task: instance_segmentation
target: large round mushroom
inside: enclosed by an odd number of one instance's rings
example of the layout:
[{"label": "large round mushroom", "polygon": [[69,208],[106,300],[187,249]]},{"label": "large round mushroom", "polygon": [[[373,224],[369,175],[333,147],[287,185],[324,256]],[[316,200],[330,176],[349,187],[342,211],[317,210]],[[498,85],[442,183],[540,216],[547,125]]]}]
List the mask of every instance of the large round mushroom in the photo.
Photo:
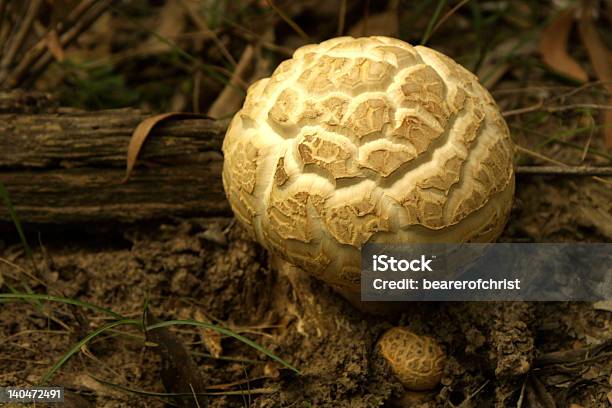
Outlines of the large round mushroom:
[{"label": "large round mushroom", "polygon": [[[449,58],[431,49],[384,37],[353,38],[342,37],[299,48],[292,58],[281,63],[271,76],[255,83],[249,88],[244,106],[231,121],[223,145],[224,156],[223,183],[235,215],[255,239],[275,255],[275,265],[282,265],[279,259],[323,280],[360,307],[360,250],[367,243],[491,242],[497,239],[507,221],[514,191],[513,148],[507,127],[493,99],[472,74]],[[383,335],[378,344],[379,350],[406,388],[419,390],[435,387],[442,374],[444,354],[432,339],[396,327]]]},{"label": "large round mushroom", "polygon": [[451,59],[432,49],[385,37],[350,38],[341,37],[297,49],[292,58],[281,63],[271,76],[255,83],[249,88],[244,107],[233,117],[223,144],[224,157],[223,180],[225,189],[235,215],[257,241],[277,256],[326,282],[355,303],[359,304],[360,249],[367,243],[492,242],[501,234],[510,210],[514,189],[513,148],[507,127],[492,97],[478,82],[475,76]]}]

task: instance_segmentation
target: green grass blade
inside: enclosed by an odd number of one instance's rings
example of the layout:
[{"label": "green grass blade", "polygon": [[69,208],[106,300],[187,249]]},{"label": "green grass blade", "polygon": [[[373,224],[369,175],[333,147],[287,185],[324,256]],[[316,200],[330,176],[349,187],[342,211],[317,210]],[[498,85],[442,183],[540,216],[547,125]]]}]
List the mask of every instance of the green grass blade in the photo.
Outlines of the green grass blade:
[{"label": "green grass blade", "polygon": [[145,329],[148,330],[176,325],[188,325],[201,327],[211,329],[227,336],[232,337],[242,342],[264,354],[291,370],[298,374],[302,374],[297,368],[274,354],[266,348],[245,337],[230,330],[210,323],[207,323],[190,320],[172,320],[152,324]]},{"label": "green grass blade", "polygon": [[[29,302],[26,302],[33,306],[40,312],[44,315],[46,315],[43,310],[42,305],[39,300],[34,299],[30,299],[33,301]],[[5,284],[11,293],[13,295],[22,294],[22,292],[20,292],[7,282],[3,283]],[[29,294],[33,293],[32,289],[24,282],[21,283],[24,288],[28,293]],[[20,299],[23,300],[25,299]]]},{"label": "green grass blade", "polygon": [[203,70],[213,79],[223,85],[232,87],[238,92],[244,95],[246,94],[245,90],[238,86],[232,84],[229,77],[225,77],[216,72],[212,66],[203,62],[198,58],[187,52],[178,46],[177,44],[145,26],[138,21],[122,11],[120,8],[111,6],[111,9],[124,17],[137,27],[147,33],[153,36],[161,42],[167,45],[179,56],[195,64]]},{"label": "green grass blade", "polygon": [[[31,248],[28,243],[19,218],[15,210],[11,200],[10,195],[4,184],[0,180],[0,195],[15,227],[26,255],[26,257],[31,264],[34,272],[38,272]],[[29,293],[34,293],[24,278],[21,283],[25,291]],[[42,305],[37,300],[33,300],[37,308],[42,311]],[[11,288],[11,292],[17,292]]]},{"label": "green grass blade", "polygon": [[[489,17],[485,18],[482,14],[479,1],[470,2],[475,23],[478,53],[476,61],[472,71],[478,73],[488,54],[494,46],[503,36],[496,28],[497,22],[502,16],[506,14],[508,7],[501,7]],[[507,55],[506,60],[512,57],[508,56]]]},{"label": "green grass blade", "polygon": [[19,219],[17,215],[13,205],[9,194],[4,185],[0,180],[0,196],[2,199],[11,219],[14,224],[27,257],[27,258],[33,262],[33,254],[31,249],[27,241]]},{"label": "green grass blade", "polygon": [[105,325],[92,332],[76,343],[46,372],[41,381],[41,385],[47,384],[61,367],[75,354],[85,345],[90,341],[107,330],[122,325],[135,325],[140,327],[140,323],[138,320],[130,319],[121,319]]},{"label": "green grass blade", "polygon": [[425,32],[423,36],[421,41],[421,45],[425,45],[429,39],[432,32],[433,28],[438,20],[443,9],[447,2],[447,0],[439,0],[436,8],[433,15],[429,21]]},{"label": "green grass blade", "polygon": [[0,293],[0,299],[36,300],[50,301],[73,305],[82,307],[105,313],[117,319],[126,319],[125,317],[109,309],[86,302],[74,299],[56,296],[40,294],[34,294],[16,292],[12,293]]},{"label": "green grass blade", "polygon": [[483,51],[483,37],[482,39],[483,26],[482,19],[483,21],[482,11],[478,2],[479,1],[471,2],[470,1],[469,5],[472,18],[471,20],[475,37],[474,47],[476,52],[476,57],[473,64],[471,71],[476,73],[478,68],[481,65],[483,58],[482,59]]}]

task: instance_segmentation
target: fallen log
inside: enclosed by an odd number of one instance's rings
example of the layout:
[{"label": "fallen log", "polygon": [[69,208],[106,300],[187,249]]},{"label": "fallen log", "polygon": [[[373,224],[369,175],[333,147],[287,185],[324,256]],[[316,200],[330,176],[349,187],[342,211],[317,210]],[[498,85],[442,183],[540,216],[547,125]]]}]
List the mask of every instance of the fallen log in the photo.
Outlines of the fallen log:
[{"label": "fallen log", "polygon": [[[222,157],[220,151],[225,128],[221,123],[208,119],[185,119],[162,122],[153,130],[142,150],[135,170],[127,183],[120,183],[125,174],[127,147],[133,130],[147,115],[135,109],[110,110],[91,112],[59,109],[52,113],[27,114],[21,113],[0,114],[0,179],[8,191],[16,211],[22,221],[32,223],[130,222],[179,216],[206,216],[230,214],[221,181]],[[0,204],[0,221],[10,221],[8,211]]]},{"label": "fallen log", "polygon": [[[121,183],[125,173],[127,149],[132,132],[147,115],[136,109],[107,110],[90,112],[58,108],[52,99],[43,94],[13,93],[9,95],[0,93],[0,180],[6,186],[18,216],[26,223],[61,224],[121,222],[126,223],[175,217],[232,215],[225,197],[221,179],[222,161],[221,148],[225,127],[224,123],[210,119],[175,119],[160,123],[153,130],[142,150],[135,170],[127,183]],[[519,166],[516,172],[521,175],[610,176],[610,167],[589,167]],[[9,213],[0,201],[0,223],[10,221]]]}]

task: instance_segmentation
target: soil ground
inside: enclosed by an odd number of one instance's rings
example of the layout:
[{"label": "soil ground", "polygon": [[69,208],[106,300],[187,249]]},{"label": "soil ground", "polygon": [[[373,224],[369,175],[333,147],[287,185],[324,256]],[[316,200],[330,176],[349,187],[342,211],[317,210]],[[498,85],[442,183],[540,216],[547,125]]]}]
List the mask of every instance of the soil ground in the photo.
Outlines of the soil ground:
[{"label": "soil ground", "polygon": [[[191,353],[211,391],[223,391],[228,383],[233,390],[254,390],[251,396],[210,396],[212,407],[339,406],[353,407],[396,406],[436,406],[515,406],[522,393],[524,401],[556,400],[559,406],[605,407],[608,401],[612,368],[610,357],[611,323],[610,310],[597,310],[591,303],[448,303],[415,305],[399,317],[388,319],[363,315],[321,283],[305,277],[306,291],[295,292],[290,282],[270,269],[265,251],[247,239],[240,227],[229,218],[178,220],[164,224],[103,231],[71,230],[42,232],[45,253],[38,251],[35,257],[46,282],[28,281],[33,290],[86,301],[138,319],[147,298],[152,312],[160,319],[190,319],[218,322],[257,341],[304,372],[299,377],[231,337],[212,341],[206,330],[180,328],[175,331]],[[136,330],[118,328],[116,332],[100,337],[72,358],[53,381],[98,406],[164,406],[162,399],[148,395],[138,395],[97,381],[101,380],[133,389],[164,393],[159,355]],[[105,317],[48,302],[41,309],[24,302],[5,304],[0,311],[2,336],[1,383],[6,384],[36,383],[48,368],[86,332],[102,323]],[[560,181],[531,177],[518,179],[517,202],[503,240],[605,241],[611,239],[584,214],[611,207],[609,189],[599,200],[587,192],[599,190],[599,181]],[[407,395],[372,350],[378,336],[393,324],[404,324],[416,332],[433,336],[446,348],[449,358],[441,386],[429,394]],[[536,359],[554,352],[578,350],[607,342],[608,346],[589,358],[567,356],[563,363],[534,367]],[[3,259],[27,270],[29,266],[18,242],[4,241]],[[0,265],[5,281],[14,283],[17,266]],[[211,358],[215,343],[230,361]],[[558,194],[570,199],[558,202]]]},{"label": "soil ground", "polygon": [[[549,407],[598,408],[612,406],[612,308],[609,303],[439,303],[410,305],[400,316],[380,318],[361,313],[321,283],[302,275],[298,286],[272,269],[266,251],[250,241],[232,218],[168,219],[132,225],[32,225],[23,219],[29,243],[34,247],[33,267],[12,224],[0,224],[0,293],[25,289],[92,303],[133,319],[141,319],[146,306],[158,320],[188,319],[218,323],[258,343],[301,370],[299,376],[246,344],[199,327],[172,326],[169,330],[179,345],[166,343],[171,355],[187,349],[209,394],[210,407]],[[211,7],[226,6],[226,20],[201,10],[201,16],[218,33],[225,50],[204,34],[195,12],[179,7],[182,1],[130,1],[106,14],[72,46],[63,50],[67,63],[52,65],[41,77],[29,78],[31,87],[58,95],[62,104],[93,110],[134,105],[152,111],[207,111],[228,83],[217,83],[200,62],[229,69],[226,51],[239,60],[248,44],[258,37],[252,72],[241,79],[248,83],[266,74],[295,47],[335,36],[337,32],[393,35],[416,44],[430,30],[429,45],[448,54],[479,75],[506,115],[514,141],[525,149],[517,153],[518,165],[582,164],[610,166],[612,157],[603,145],[604,111],[610,95],[598,78],[576,28],[571,31],[568,46],[592,80],[583,85],[559,76],[543,65],[538,49],[539,34],[559,9],[556,1],[473,2],[454,11],[445,22],[431,31],[436,2],[348,1],[344,20],[339,20],[336,1],[275,2],[285,11],[283,18],[263,1],[201,2]],[[109,330],[78,350],[52,379],[51,384],[65,386],[67,407],[135,407],[196,406],[192,399],[168,399],[168,374],[178,376],[190,367],[173,367],[156,343],[130,324]],[[500,242],[612,242],[612,192],[610,178],[526,175],[517,176],[516,198],[510,220]],[[0,385],[34,385],[81,338],[110,320],[106,314],[56,302],[11,301],[0,302]],[[374,351],[377,338],[394,324],[437,339],[449,356],[440,386],[430,393],[406,393]],[[241,97],[225,97],[215,113],[225,117],[239,108]],[[596,23],[607,44],[610,40],[608,9],[603,7]],[[289,25],[290,21],[308,30],[308,41]],[[449,2],[436,19],[460,2]],[[70,0],[54,2],[70,9]]]}]

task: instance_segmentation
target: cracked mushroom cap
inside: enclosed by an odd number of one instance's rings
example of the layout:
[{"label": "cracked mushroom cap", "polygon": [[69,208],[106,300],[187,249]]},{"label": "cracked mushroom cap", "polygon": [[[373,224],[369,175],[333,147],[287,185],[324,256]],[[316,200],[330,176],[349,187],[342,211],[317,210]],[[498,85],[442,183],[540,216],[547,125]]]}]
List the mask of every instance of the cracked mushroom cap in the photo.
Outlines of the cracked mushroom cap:
[{"label": "cracked mushroom cap", "polygon": [[421,391],[433,389],[440,381],[443,373],[445,361],[445,355],[443,351],[434,340],[426,336],[419,336],[402,327],[395,327],[384,333],[377,343],[378,351],[384,358],[395,375],[407,389]]},{"label": "cracked mushroom cap", "polygon": [[505,225],[514,193],[513,148],[507,127],[493,99],[470,72],[439,52],[388,37],[340,38],[298,48],[292,58],[281,63],[270,77],[258,81],[249,88],[244,106],[232,119],[223,144],[224,157],[223,180],[226,193],[237,218],[258,242],[275,254],[330,284],[348,297],[359,293],[360,249],[367,243],[489,242],[496,239]]}]

